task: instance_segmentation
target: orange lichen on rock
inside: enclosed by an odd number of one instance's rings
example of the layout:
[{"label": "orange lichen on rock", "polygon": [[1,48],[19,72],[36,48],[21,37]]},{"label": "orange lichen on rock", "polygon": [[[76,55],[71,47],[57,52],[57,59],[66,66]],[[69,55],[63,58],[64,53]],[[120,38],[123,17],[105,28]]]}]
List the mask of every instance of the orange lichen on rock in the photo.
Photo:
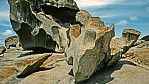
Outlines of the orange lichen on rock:
[{"label": "orange lichen on rock", "polygon": [[31,64],[35,62],[44,57],[48,55],[49,54],[45,54],[45,55],[39,57],[35,59],[27,60],[26,59],[26,64]]},{"label": "orange lichen on rock", "polygon": [[[54,55],[48,58],[40,67],[45,67],[49,64],[57,60],[61,60],[62,58],[62,60],[66,58],[65,57],[64,54],[60,54],[58,55]],[[51,66],[53,66],[52,64]]]},{"label": "orange lichen on rock", "polygon": [[80,33],[81,29],[80,31],[80,26],[78,25],[72,25],[71,28],[71,32],[72,36],[74,36],[76,38],[80,35],[81,31]]}]

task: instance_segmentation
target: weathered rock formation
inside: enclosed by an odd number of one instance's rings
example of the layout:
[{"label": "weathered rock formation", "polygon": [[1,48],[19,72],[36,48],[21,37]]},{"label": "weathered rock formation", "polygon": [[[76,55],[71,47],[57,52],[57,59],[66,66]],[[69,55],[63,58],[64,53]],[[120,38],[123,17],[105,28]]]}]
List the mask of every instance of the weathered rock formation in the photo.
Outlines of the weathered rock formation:
[{"label": "weathered rock formation", "polygon": [[125,53],[134,45],[141,33],[138,31],[134,29],[124,29],[122,33],[122,37],[121,38],[113,39],[112,39],[110,43],[111,53],[112,57],[108,64],[108,66],[112,65],[113,63],[117,63],[121,57],[123,53],[124,54]]},{"label": "weathered rock formation", "polygon": [[140,39],[147,41],[149,41],[149,35],[145,36]]},{"label": "weathered rock formation", "polygon": [[[74,1],[75,0],[9,0],[10,8],[10,18],[13,28],[18,35],[21,42],[21,46],[25,49],[29,50],[33,50],[35,52],[65,52],[65,54],[67,58],[67,62],[73,66],[73,72],[74,78],[76,82],[81,82],[90,78],[92,74],[101,69],[108,66],[112,65],[117,62],[120,58],[122,53],[125,53],[135,42],[138,38],[140,34],[141,33],[137,31],[132,29],[127,29],[123,31],[123,36],[119,39],[118,39],[111,41],[115,34],[114,31],[114,24],[109,27],[105,26],[103,21],[98,17],[92,17],[87,11],[83,10],[79,10],[79,9]],[[28,74],[29,71],[33,72],[37,70],[42,63],[41,63],[37,61],[33,65],[26,67],[20,76],[27,74]],[[40,60],[43,62],[45,60],[44,58]],[[31,68],[36,67],[33,69]]]},{"label": "weathered rock formation", "polygon": [[[139,44],[135,46],[130,48],[125,54],[124,53],[125,58],[132,60],[132,61],[142,65],[145,65],[149,67],[149,57],[148,59],[149,55],[149,41],[140,40],[136,42]],[[149,68],[148,69],[149,71]]]},{"label": "weathered rock formation", "polygon": [[81,11],[76,14],[76,20],[80,22],[82,25],[83,26],[77,25],[72,25],[69,31],[69,35],[68,35],[70,42],[67,49],[66,50],[66,55],[68,59],[68,64],[72,64],[73,66],[73,74],[76,82],[80,82],[85,80],[89,78],[93,73],[102,68],[105,67],[109,60],[112,56],[110,56],[110,45],[109,45],[112,38],[115,35],[114,30],[114,25],[113,25],[110,27],[109,28],[104,26],[102,21],[98,18],[97,17],[95,18],[91,16],[88,12],[84,11]]},{"label": "weathered rock formation", "polygon": [[19,37],[17,36],[13,36],[6,38],[5,43],[6,48],[9,49],[11,48],[9,47],[14,47],[19,48],[20,46]]},{"label": "weathered rock formation", "polygon": [[20,40],[24,49],[32,50],[36,52],[52,52],[50,51],[64,52],[65,47],[66,48],[68,41],[66,34],[66,32],[71,24],[73,24],[77,23],[75,19],[75,16],[79,9],[76,4],[73,0],[8,0],[10,5],[10,18],[13,28],[20,38]]}]

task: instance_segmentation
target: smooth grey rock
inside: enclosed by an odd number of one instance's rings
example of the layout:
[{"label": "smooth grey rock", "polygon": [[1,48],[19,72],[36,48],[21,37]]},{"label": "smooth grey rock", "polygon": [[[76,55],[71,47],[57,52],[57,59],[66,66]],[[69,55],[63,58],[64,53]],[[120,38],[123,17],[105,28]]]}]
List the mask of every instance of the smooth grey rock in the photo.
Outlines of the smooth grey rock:
[{"label": "smooth grey rock", "polygon": [[[83,10],[79,10],[79,9],[74,1],[75,0],[20,0],[9,0],[10,8],[10,18],[13,28],[16,32],[18,35],[21,42],[23,48],[28,50],[32,50],[35,52],[65,52],[67,59],[68,64],[69,64],[73,65],[72,70],[73,68],[73,75],[76,82],[81,82],[90,78],[92,74],[99,70],[100,70],[105,67],[112,65],[115,63],[117,63],[120,59],[121,54],[126,52],[135,42],[141,33],[132,29],[127,29],[123,31],[123,34],[121,38],[117,40],[111,41],[115,34],[114,31],[114,24],[109,27],[105,26],[103,21],[98,17],[92,17],[87,11]],[[28,74],[37,70],[41,64],[39,61],[39,64],[35,62],[35,63],[30,66],[26,67],[23,72],[20,76],[23,74],[23,75]],[[73,79],[69,83],[73,83]],[[65,83],[65,81],[63,82],[59,81],[62,83]]]},{"label": "smooth grey rock", "polygon": [[[112,38],[115,34],[114,33],[114,25],[108,28],[104,26],[97,25],[98,21],[94,19],[92,19],[94,18],[87,13],[89,12],[84,11],[80,11],[77,16],[78,19],[77,20],[81,22],[82,25],[81,26],[79,25],[71,26],[71,27],[69,31],[69,35],[68,35],[70,42],[67,49],[66,48],[66,53],[68,64],[72,64],[73,66],[73,74],[76,82],[81,82],[89,78],[90,78],[90,76],[98,70],[102,69],[108,62],[111,57],[110,54],[110,45],[109,45]],[[80,19],[78,17],[82,17],[80,16],[86,17],[88,18]]]},{"label": "smooth grey rock", "polygon": [[68,38],[67,40],[66,32],[71,24],[73,24],[77,23],[75,19],[75,16],[79,9],[76,4],[74,0],[8,0],[10,5],[10,18],[12,26],[15,31],[18,35],[22,44],[21,46],[25,49],[30,50],[32,50],[36,52],[64,52],[65,49],[68,43]]},{"label": "smooth grey rock", "polygon": [[[109,45],[110,41],[114,35],[113,26],[111,26],[111,30],[110,28],[107,32],[106,31],[104,35],[100,36],[98,36],[98,35],[95,31],[88,29],[84,31],[85,33],[81,35],[79,39],[82,40],[79,46],[80,46],[77,53],[76,54],[75,52],[76,56],[74,56],[73,61],[74,63],[73,64],[74,68],[73,66],[73,71],[75,78],[76,81],[79,82],[80,82],[89,78],[92,74],[98,70],[99,70],[105,66],[106,66],[107,61],[111,58],[110,54],[110,50]],[[77,43],[79,43],[78,41]]]}]

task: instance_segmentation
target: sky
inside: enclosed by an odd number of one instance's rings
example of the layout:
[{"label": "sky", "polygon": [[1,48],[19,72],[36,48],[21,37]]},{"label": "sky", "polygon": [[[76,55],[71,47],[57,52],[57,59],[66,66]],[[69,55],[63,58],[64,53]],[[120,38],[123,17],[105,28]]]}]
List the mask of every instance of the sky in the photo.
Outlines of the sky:
[{"label": "sky", "polygon": [[[149,0],[74,0],[78,3],[77,4],[81,10],[87,10],[91,15],[96,17],[100,17],[104,22],[106,26],[109,26],[114,23],[115,25],[115,34],[116,32],[115,38],[121,37],[121,32],[122,34],[123,29],[128,28],[133,28],[140,31],[141,33],[140,38],[146,35],[149,35]],[[4,45],[4,42],[7,37],[14,35],[16,35],[16,33],[14,32],[10,22],[9,15],[9,5],[7,1],[8,0],[0,0],[0,45]]]},{"label": "sky", "polygon": [[12,36],[17,34],[13,31],[10,21],[9,16],[9,5],[7,1],[8,0],[0,0],[0,46],[5,44],[5,40],[6,38]]}]

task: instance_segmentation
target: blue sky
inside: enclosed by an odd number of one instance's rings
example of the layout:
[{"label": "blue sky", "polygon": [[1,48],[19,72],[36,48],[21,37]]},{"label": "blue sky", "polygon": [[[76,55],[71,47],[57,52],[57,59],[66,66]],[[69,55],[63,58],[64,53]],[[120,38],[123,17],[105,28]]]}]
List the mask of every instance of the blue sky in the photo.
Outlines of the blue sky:
[{"label": "blue sky", "polygon": [[[138,30],[141,31],[141,36],[139,37],[142,37],[149,34],[149,0],[76,0],[81,9],[84,9],[89,11],[92,15],[93,16],[98,16],[104,21],[106,26],[110,26],[113,22],[115,24],[115,28],[116,38],[121,36],[121,34],[124,28],[133,28]],[[85,4],[86,3],[88,4]]]},{"label": "blue sky", "polygon": [[[133,28],[138,30],[141,31],[141,36],[139,37],[142,37],[149,34],[149,0],[75,0],[77,3],[80,9],[87,10],[93,16],[98,16],[104,21],[106,26],[110,26],[113,22],[115,25],[115,31],[116,35],[115,38],[120,37],[122,32],[124,28]],[[15,35],[15,33],[12,28],[10,23],[9,16],[9,6],[7,0],[0,0],[0,45],[4,45],[4,39],[10,36]]]},{"label": "blue sky", "polygon": [[6,38],[10,36],[15,35],[15,33],[12,28],[9,18],[9,6],[7,0],[0,0],[0,45],[4,45],[4,42]]}]

